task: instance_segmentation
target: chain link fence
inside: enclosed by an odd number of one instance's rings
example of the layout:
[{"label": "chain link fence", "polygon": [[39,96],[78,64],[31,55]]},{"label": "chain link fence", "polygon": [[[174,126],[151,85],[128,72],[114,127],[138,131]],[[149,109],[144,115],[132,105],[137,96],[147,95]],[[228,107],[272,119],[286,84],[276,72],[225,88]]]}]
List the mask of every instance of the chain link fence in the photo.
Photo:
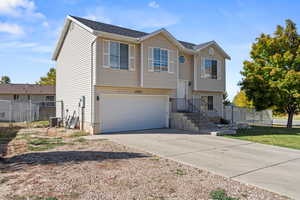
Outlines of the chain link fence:
[{"label": "chain link fence", "polygon": [[50,119],[50,117],[55,117],[56,115],[56,109],[63,109],[63,103],[60,101],[44,101],[40,102],[22,101],[0,100],[0,122],[25,122],[42,121],[46,121]]},{"label": "chain link fence", "polygon": [[236,106],[231,105],[229,106],[224,106],[224,109],[223,118],[231,122],[232,123],[237,123],[237,124],[241,123],[245,123],[251,125],[263,125],[272,126],[273,122],[272,110],[269,109],[261,111],[256,111],[255,109],[249,108],[236,107]]}]

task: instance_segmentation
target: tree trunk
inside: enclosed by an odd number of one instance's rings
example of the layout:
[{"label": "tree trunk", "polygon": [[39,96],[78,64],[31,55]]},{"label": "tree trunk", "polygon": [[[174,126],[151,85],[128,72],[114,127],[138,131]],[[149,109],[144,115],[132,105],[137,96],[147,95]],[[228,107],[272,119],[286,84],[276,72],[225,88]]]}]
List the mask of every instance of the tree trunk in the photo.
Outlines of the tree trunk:
[{"label": "tree trunk", "polygon": [[293,109],[289,111],[288,114],[287,128],[292,128],[293,120],[294,110]]}]

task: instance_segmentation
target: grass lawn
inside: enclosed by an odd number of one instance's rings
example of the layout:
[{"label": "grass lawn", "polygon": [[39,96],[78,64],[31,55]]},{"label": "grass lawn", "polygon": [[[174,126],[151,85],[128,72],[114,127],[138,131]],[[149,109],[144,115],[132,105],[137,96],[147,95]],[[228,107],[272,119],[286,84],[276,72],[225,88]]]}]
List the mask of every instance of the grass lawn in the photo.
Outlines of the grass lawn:
[{"label": "grass lawn", "polygon": [[259,143],[274,145],[284,147],[296,149],[300,149],[300,128],[295,128],[289,129],[282,127],[262,127],[256,126],[251,129],[242,129],[238,130],[236,135],[224,136],[226,137],[238,139],[251,141]]}]

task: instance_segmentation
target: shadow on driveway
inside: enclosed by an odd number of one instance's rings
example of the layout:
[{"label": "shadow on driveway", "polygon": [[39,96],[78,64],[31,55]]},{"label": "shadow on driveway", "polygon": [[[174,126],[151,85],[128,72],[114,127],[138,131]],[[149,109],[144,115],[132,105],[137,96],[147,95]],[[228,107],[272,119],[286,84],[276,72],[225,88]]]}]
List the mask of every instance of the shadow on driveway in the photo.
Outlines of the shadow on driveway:
[{"label": "shadow on driveway", "polygon": [[29,153],[18,155],[8,158],[4,158],[0,163],[0,170],[7,171],[11,171],[20,170],[27,165],[33,165],[31,166],[40,165],[54,164],[58,165],[68,163],[79,163],[87,161],[95,161],[100,162],[105,160],[118,159],[125,159],[140,158],[149,157],[148,155],[139,153],[127,152],[113,152],[91,151],[56,151],[52,152],[41,152]]}]

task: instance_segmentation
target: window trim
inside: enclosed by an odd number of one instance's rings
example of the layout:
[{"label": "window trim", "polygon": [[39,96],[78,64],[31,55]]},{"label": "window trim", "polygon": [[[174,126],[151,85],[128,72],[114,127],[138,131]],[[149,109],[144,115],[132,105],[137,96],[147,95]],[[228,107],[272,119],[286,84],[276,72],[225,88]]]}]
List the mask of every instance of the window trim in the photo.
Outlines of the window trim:
[{"label": "window trim", "polygon": [[[170,70],[170,50],[165,48],[157,47],[150,47],[148,48],[152,49],[152,62],[151,62],[153,70],[152,72],[163,72],[172,73],[168,71]],[[161,70],[161,66],[159,66],[159,70],[155,70],[154,61],[155,63],[154,54],[154,49],[160,49],[160,51],[163,50],[163,51],[167,51],[167,67],[166,65],[167,70]],[[161,51],[160,53],[160,65],[161,63]],[[148,59],[149,61],[149,58]]]},{"label": "window trim", "polygon": [[[108,66],[104,65],[106,69],[107,68],[112,70],[129,71],[134,71],[130,69],[130,59],[135,59],[135,56],[131,56],[130,53],[130,46],[133,46],[134,52],[135,50],[135,45],[125,42],[116,41],[112,40],[102,40],[108,42],[108,47],[107,52],[109,53],[105,53],[104,49],[103,52],[103,61],[105,56],[108,56]],[[119,64],[118,68],[112,68],[110,60],[110,55],[111,57],[110,51],[111,47],[110,49],[111,42],[118,43],[119,47],[119,53],[118,51],[119,57]],[[121,58],[120,44],[124,44],[128,46],[127,50],[128,54],[128,62],[127,69],[121,69],[120,56]]]},{"label": "window trim", "polygon": [[[219,75],[220,73],[220,77],[221,76],[220,72],[221,68],[219,59],[215,58],[213,58],[203,57],[201,61],[201,68],[203,68],[203,70],[200,70],[201,74],[201,76],[200,77],[204,79],[217,80],[221,80],[221,77],[220,78]],[[205,67],[206,68],[205,64],[206,60],[216,61],[217,64],[216,69],[217,70],[216,73],[216,78],[213,78],[212,73],[212,69],[211,72],[210,77],[207,77],[206,75],[206,71]]]}]

